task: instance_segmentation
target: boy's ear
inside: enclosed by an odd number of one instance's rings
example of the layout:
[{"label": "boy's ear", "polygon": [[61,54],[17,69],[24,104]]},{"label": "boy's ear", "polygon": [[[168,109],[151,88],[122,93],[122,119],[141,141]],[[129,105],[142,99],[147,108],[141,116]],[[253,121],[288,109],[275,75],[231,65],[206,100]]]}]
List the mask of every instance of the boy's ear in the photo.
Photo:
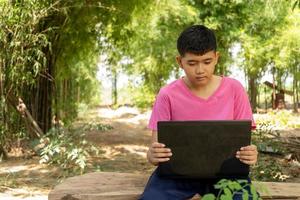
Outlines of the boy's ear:
[{"label": "boy's ear", "polygon": [[179,55],[177,55],[176,58],[176,60],[178,64],[180,67],[181,68],[182,68],[182,64],[181,61],[182,57]]}]

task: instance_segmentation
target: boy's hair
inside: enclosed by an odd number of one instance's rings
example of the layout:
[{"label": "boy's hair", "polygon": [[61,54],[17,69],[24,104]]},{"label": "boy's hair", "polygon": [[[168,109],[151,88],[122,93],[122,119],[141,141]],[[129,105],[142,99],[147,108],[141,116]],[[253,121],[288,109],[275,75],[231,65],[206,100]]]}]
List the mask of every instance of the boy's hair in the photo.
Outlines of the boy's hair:
[{"label": "boy's hair", "polygon": [[217,47],[215,34],[212,30],[208,28],[203,25],[193,25],[184,30],[180,35],[177,41],[177,47],[178,51],[181,56],[184,56],[187,52],[199,55],[202,55],[210,51],[216,51]]}]

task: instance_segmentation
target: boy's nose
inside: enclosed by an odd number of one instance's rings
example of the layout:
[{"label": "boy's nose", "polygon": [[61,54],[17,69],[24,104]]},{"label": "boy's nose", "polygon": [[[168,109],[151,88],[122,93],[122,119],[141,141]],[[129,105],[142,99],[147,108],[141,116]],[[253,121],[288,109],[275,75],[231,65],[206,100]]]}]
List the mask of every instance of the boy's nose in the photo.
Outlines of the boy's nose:
[{"label": "boy's nose", "polygon": [[196,74],[200,74],[204,72],[203,70],[203,66],[202,68],[201,64],[197,65],[197,67],[195,68],[195,72]]}]

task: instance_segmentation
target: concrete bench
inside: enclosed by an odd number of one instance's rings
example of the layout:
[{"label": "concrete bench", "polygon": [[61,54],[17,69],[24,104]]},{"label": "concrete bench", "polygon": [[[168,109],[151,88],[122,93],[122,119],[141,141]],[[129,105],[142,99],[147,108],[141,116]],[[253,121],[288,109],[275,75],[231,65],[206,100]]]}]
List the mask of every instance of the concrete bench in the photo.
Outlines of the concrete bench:
[{"label": "concrete bench", "polygon": [[[93,173],[89,173],[81,176],[72,177],[65,180],[65,181],[58,185],[49,193],[48,200],[99,200],[103,199],[116,200],[136,200],[140,196],[149,177],[149,174],[142,175],[142,174],[119,173],[109,172],[97,172]],[[300,183],[288,183],[266,182],[260,182],[258,183],[254,182],[260,192],[263,199],[300,199]],[[259,190],[263,187],[269,191],[267,193]],[[196,197],[192,199],[200,199]]]}]

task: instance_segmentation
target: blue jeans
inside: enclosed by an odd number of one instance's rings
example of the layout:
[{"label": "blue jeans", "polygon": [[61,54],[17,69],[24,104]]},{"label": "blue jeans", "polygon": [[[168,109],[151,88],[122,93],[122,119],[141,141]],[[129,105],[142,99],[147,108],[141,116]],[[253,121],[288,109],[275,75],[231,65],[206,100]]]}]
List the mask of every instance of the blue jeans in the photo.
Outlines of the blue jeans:
[{"label": "blue jeans", "polygon": [[[215,184],[219,181],[217,180],[191,179],[172,179],[158,176],[157,170],[155,170],[149,179],[147,184],[143,193],[139,199],[142,200],[181,200],[185,200],[191,198],[196,194],[202,196],[209,193],[215,194],[216,198],[220,192],[214,188],[214,184]],[[234,195],[233,200],[242,200],[242,192],[239,192]],[[250,187],[246,186],[245,189],[250,193]],[[248,177],[247,182],[252,183]],[[252,199],[251,194],[249,199]]]}]

